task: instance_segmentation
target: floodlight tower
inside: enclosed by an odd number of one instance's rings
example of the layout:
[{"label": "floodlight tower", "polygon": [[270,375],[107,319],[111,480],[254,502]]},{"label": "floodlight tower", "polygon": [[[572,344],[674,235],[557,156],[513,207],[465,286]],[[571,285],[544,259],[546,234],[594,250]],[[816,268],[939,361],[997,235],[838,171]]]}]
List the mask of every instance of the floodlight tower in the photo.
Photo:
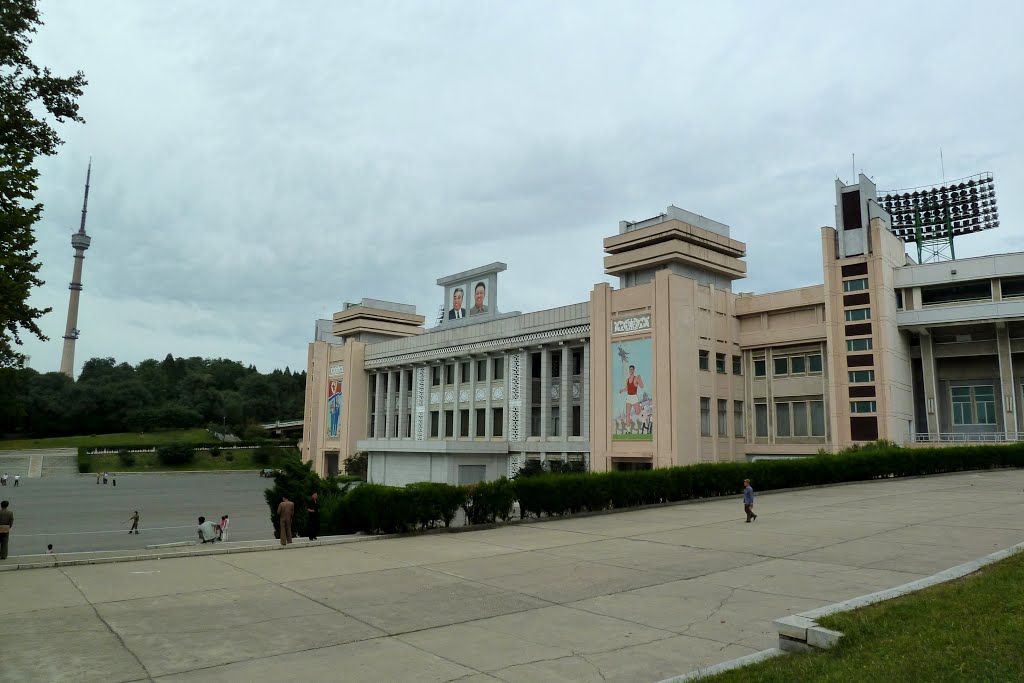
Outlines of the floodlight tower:
[{"label": "floodlight tower", "polygon": [[87,173],[80,227],[77,233],[73,233],[71,237],[71,244],[75,251],[72,281],[69,285],[70,294],[68,312],[60,372],[73,379],[74,372],[75,344],[79,335],[77,324],[80,293],[82,289],[81,277],[85,251],[89,248],[91,239],[86,233],[86,223],[87,207],[91,173],[91,160],[90,158]]},{"label": "floodlight tower", "polygon": [[902,242],[916,244],[919,263],[949,260],[955,260],[954,238],[1000,226],[992,173],[985,172],[938,186],[927,186],[887,192],[878,201],[891,217],[891,230]]}]

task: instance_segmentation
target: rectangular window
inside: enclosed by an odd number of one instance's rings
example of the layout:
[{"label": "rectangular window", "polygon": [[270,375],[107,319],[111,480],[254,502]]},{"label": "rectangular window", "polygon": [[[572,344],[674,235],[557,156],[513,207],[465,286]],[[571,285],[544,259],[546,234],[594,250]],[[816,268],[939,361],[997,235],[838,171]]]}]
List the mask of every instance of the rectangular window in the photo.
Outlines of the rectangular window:
[{"label": "rectangular window", "polygon": [[450,438],[454,436],[454,410],[444,410],[445,430],[444,434],[446,438]]},{"label": "rectangular window", "polygon": [[775,403],[776,413],[776,435],[779,437],[789,437],[791,433],[790,430],[790,407],[788,403]]},{"label": "rectangular window", "polygon": [[531,366],[531,379],[540,379],[541,375],[542,359],[541,352],[537,352],[535,353],[530,353],[529,358]]},{"label": "rectangular window", "polygon": [[449,385],[454,384],[455,370],[455,364],[446,364],[445,367],[445,383]]},{"label": "rectangular window", "polygon": [[858,370],[856,371],[848,371],[849,383],[858,383],[875,382],[875,374],[874,370]]},{"label": "rectangular window", "polygon": [[742,357],[738,355],[732,355],[732,375],[742,375]]},{"label": "rectangular window", "polygon": [[549,362],[550,364],[551,378],[559,378],[561,373],[561,350],[550,352],[550,358]]},{"label": "rectangular window", "polygon": [[952,387],[951,391],[953,418],[954,425],[967,425],[974,424],[971,402],[971,387]]},{"label": "rectangular window", "polygon": [[795,356],[790,359],[791,369],[791,374],[803,374],[806,370],[806,357],[802,356]]},{"label": "rectangular window", "polygon": [[876,401],[850,401],[850,407],[851,413],[872,413],[876,412]]},{"label": "rectangular window", "polygon": [[574,405],[572,408],[572,436],[582,436],[582,419],[581,421],[582,414],[580,405]]},{"label": "rectangular window", "polygon": [[460,437],[470,437],[470,414],[468,409],[463,409],[459,411],[459,433]]},{"label": "rectangular window", "polygon": [[531,411],[531,427],[530,436],[541,436],[541,410],[540,406],[532,406]]},{"label": "rectangular window", "polygon": [[807,406],[806,402],[792,402],[791,407],[793,422],[793,435],[799,437],[808,436]]},{"label": "rectangular window", "polygon": [[437,438],[439,435],[439,411],[430,411],[430,436],[433,438]]},{"label": "rectangular window", "polygon": [[846,322],[869,320],[871,319],[870,308],[858,308],[858,309],[845,310],[845,318]]},{"label": "rectangular window", "polygon": [[[841,277],[850,277],[860,275],[868,275],[868,266],[866,262],[861,262],[859,263],[853,263],[841,266]],[[859,221],[858,223],[855,227],[860,227]]]},{"label": "rectangular window", "polygon": [[716,372],[719,374],[726,374],[727,371],[726,366],[726,355],[723,353],[716,353]]},{"label": "rectangular window", "polygon": [[700,428],[702,436],[710,436],[711,434],[710,399],[705,397],[700,397]]},{"label": "rectangular window", "polygon": [[493,380],[499,380],[503,379],[504,359],[503,357],[495,357],[493,360]]},{"label": "rectangular window", "polygon": [[728,436],[728,400],[722,399],[718,399],[718,436]]},{"label": "rectangular window", "polygon": [[411,438],[412,422],[412,415],[410,411],[410,413],[406,413],[404,425],[404,432],[403,436],[406,438]]},{"label": "rectangular window", "polygon": [[871,338],[866,338],[864,339],[857,339],[847,340],[847,351],[850,352],[869,351],[873,349],[873,342]]},{"label": "rectangular window", "polygon": [[503,408],[498,408],[492,408],[492,432],[494,437],[503,437]]},{"label": "rectangular window", "polygon": [[460,364],[459,381],[462,383],[468,383],[470,380],[469,373],[470,375],[470,364],[467,360],[467,362],[461,362]]},{"label": "rectangular window", "polygon": [[709,371],[709,352],[705,350],[699,350],[699,369],[705,371]]},{"label": "rectangular window", "polygon": [[975,401],[977,424],[989,424],[993,425],[997,424],[995,409],[995,399],[993,386],[973,386]]},{"label": "rectangular window", "polygon": [[474,437],[484,437],[486,432],[486,409],[482,408],[477,408],[475,411],[475,430]]},{"label": "rectangular window", "polygon": [[431,386],[439,386],[440,384],[441,370],[440,366],[431,366]]},{"label": "rectangular window", "polygon": [[922,287],[921,292],[922,305],[926,306],[958,302],[985,300],[992,300],[991,283],[989,279],[969,282],[958,282],[954,284],[950,284]]},{"label": "rectangular window", "polygon": [[784,376],[789,374],[789,357],[773,358],[774,372],[774,376]]},{"label": "rectangular window", "polygon": [[807,356],[808,364],[808,373],[813,374],[820,374],[822,371],[822,358],[821,354],[812,354]]},{"label": "rectangular window", "polygon": [[753,363],[754,365],[754,377],[766,377],[766,360],[762,358],[763,359],[754,359]]},{"label": "rectangular window", "polygon": [[458,485],[465,486],[476,484],[484,481],[486,477],[486,465],[458,465]]},{"label": "rectangular window", "polygon": [[745,434],[745,426],[744,405],[744,401],[734,401],[734,437],[743,437]]},{"label": "rectangular window", "polygon": [[551,415],[548,427],[548,436],[560,436],[560,414],[561,412],[560,407],[556,406],[551,408]]},{"label": "rectangular window", "polygon": [[572,374],[577,376],[582,374],[582,366],[583,352],[578,349],[572,351],[572,358],[573,372]]},{"label": "rectangular window", "polygon": [[826,433],[825,426],[824,401],[810,401],[811,435],[823,437]]},{"label": "rectangular window", "polygon": [[754,407],[755,409],[755,437],[768,437],[768,418],[767,403],[756,403]]},{"label": "rectangular window", "polygon": [[868,278],[862,278],[843,282],[843,292],[851,292],[860,291],[868,289]]},{"label": "rectangular window", "polygon": [[481,359],[476,361],[477,381],[487,381],[487,359]]}]

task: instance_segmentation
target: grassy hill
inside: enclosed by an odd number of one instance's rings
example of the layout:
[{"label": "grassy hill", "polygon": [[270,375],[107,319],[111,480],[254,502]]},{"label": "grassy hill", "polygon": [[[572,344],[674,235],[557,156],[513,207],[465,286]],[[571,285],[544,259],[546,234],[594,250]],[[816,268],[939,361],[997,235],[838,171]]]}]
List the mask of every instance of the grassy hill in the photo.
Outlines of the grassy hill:
[{"label": "grassy hill", "polygon": [[184,430],[168,430],[139,433],[137,432],[73,436],[36,439],[0,440],[0,450],[59,448],[69,448],[103,446],[111,446],[115,447],[143,445],[158,445],[168,443],[208,443],[214,440],[213,436],[203,428]]}]

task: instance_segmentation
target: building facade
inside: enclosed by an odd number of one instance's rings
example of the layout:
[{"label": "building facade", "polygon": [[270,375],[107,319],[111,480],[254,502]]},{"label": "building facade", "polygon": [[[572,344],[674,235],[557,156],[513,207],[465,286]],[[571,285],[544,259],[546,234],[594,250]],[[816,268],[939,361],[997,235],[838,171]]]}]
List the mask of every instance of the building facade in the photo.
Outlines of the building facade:
[{"label": "building facade", "polygon": [[821,227],[822,285],[762,294],[734,293],[732,284],[746,275],[746,245],[729,237],[729,226],[675,207],[649,220],[620,223],[618,233],[604,240],[604,272],[619,278],[619,287],[595,284],[589,300],[528,314],[498,310],[500,262],[438,279],[445,298],[433,328],[410,306],[369,299],[346,306],[329,321],[318,321],[315,341],[309,345],[302,454],[323,475],[340,472],[347,457],[367,453],[369,480],[395,486],[426,480],[465,484],[514,475],[528,460],[580,460],[592,471],[623,470],[772,457],[803,457],[883,438],[902,444],[1016,440],[1024,426],[1015,409],[1024,394],[1024,254],[1007,254],[925,264],[913,263],[878,202],[874,185],[863,174],[856,185],[836,184],[836,227]]}]

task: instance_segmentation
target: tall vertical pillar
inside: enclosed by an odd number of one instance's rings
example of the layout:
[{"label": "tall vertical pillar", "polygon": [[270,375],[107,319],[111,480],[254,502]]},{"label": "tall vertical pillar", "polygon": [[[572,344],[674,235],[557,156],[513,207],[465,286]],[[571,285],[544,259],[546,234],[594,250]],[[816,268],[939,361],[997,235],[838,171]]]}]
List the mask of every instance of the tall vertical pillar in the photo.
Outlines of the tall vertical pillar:
[{"label": "tall vertical pillar", "polygon": [[385,412],[384,429],[384,438],[391,438],[396,425],[396,417],[395,379],[393,371],[389,370],[383,374],[387,379],[384,408]]},{"label": "tall vertical pillar", "polygon": [[938,392],[936,361],[934,353],[933,338],[928,330],[920,330],[920,342],[925,400],[925,405],[927,425],[925,426],[929,441],[937,441],[941,430],[938,403],[939,399]]},{"label": "tall vertical pillar", "polygon": [[477,374],[478,359],[472,356],[469,361],[470,365],[469,409],[469,434],[471,438],[483,437],[483,434],[477,433],[477,426],[476,413],[477,405],[476,401],[477,383]]},{"label": "tall vertical pillar", "polygon": [[581,434],[589,439],[590,429],[590,414],[591,410],[590,401],[590,344],[588,340],[583,347],[582,369],[581,376],[581,415],[582,419],[581,430]]},{"label": "tall vertical pillar", "polygon": [[374,411],[375,417],[372,438],[377,439],[382,438],[384,433],[384,424],[385,420],[384,415],[384,390],[383,383],[387,373],[377,372],[375,378]]},{"label": "tall vertical pillar", "polygon": [[564,344],[561,348],[560,393],[560,430],[559,437],[563,440],[567,440],[570,433],[570,428],[572,417],[572,397],[570,384],[571,370],[571,361],[570,350],[568,344]]},{"label": "tall vertical pillar", "polygon": [[408,407],[407,394],[409,390],[408,381],[408,371],[404,368],[399,368],[399,387],[397,403],[398,417],[397,416],[398,438],[404,438],[406,433],[408,420],[406,413]]},{"label": "tall vertical pillar", "polygon": [[[484,383],[486,393],[485,414],[485,434],[483,436],[488,439],[492,438],[494,434],[493,415],[492,403],[493,399],[493,394],[492,381],[494,377],[494,365],[495,359],[490,357],[486,357],[485,362],[487,379]],[[503,360],[503,366],[507,366],[507,361]],[[502,395],[507,397],[507,393]],[[508,438],[506,434],[504,438]]]},{"label": "tall vertical pillar", "polygon": [[551,404],[551,372],[550,353],[548,349],[542,347],[541,352],[541,365],[540,372],[541,376],[540,387],[541,396],[540,407],[540,436],[545,440],[549,434],[549,428]]},{"label": "tall vertical pillar", "polygon": [[84,260],[84,252],[90,247],[91,239],[86,233],[86,221],[89,186],[91,174],[91,161],[90,159],[87,174],[81,220],[79,231],[71,236],[72,247],[75,251],[72,281],[69,285],[70,294],[67,320],[61,361],[60,372],[74,379],[74,370],[75,346],[79,335],[78,322],[78,316],[80,293],[82,289],[81,279]]},{"label": "tall vertical pillar", "polygon": [[1016,391],[1014,385],[1014,375],[1008,328],[1004,322],[997,322],[996,327],[996,335],[1000,377],[1003,431],[1014,438],[1017,431],[1017,423],[1015,406],[1016,400]]}]

